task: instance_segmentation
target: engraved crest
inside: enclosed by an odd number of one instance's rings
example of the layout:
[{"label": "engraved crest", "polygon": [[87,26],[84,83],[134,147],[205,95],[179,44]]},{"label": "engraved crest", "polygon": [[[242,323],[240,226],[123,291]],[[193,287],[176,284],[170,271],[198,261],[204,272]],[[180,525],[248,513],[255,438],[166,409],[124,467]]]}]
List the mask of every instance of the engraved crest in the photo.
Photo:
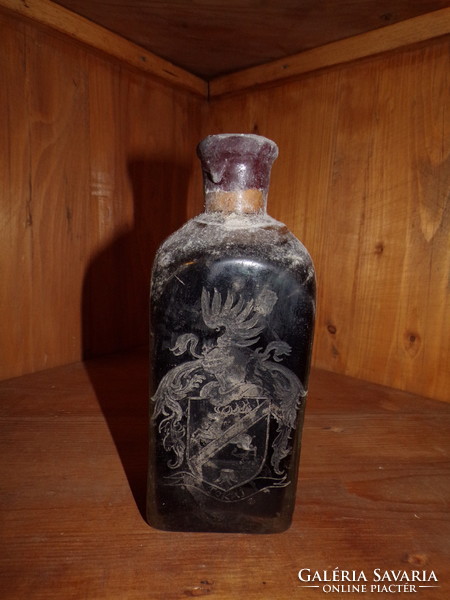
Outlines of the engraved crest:
[{"label": "engraved crest", "polygon": [[270,488],[288,485],[287,474],[282,462],[292,451],[292,435],[296,425],[297,411],[306,392],[297,376],[280,362],[291,352],[291,346],[278,339],[269,342],[265,348],[258,346],[261,334],[267,327],[267,318],[271,313],[278,299],[276,292],[266,288],[257,296],[248,300],[228,290],[225,297],[215,289],[211,292],[203,288],[201,296],[201,319],[208,329],[217,333],[216,339],[203,342],[195,333],[186,333],[179,336],[170,351],[176,356],[190,355],[186,361],[171,369],[161,380],[153,398],[155,405],[153,419],[157,424],[170,473],[166,478],[167,484],[193,487],[224,502],[240,500]]}]

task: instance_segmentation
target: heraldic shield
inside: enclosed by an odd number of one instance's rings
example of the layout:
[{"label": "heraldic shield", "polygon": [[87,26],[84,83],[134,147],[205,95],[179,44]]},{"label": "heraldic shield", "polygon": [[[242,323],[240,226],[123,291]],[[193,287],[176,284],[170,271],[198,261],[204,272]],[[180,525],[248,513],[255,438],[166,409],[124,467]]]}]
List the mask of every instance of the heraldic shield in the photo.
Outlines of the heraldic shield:
[{"label": "heraldic shield", "polygon": [[187,431],[188,440],[187,463],[192,474],[208,486],[227,492],[253,480],[259,475],[263,467],[267,454],[270,412],[270,400],[263,398],[246,398],[233,402],[226,407],[230,410],[224,411],[214,409],[208,400],[198,399],[189,400],[188,426]]},{"label": "heraldic shield", "polygon": [[296,424],[297,412],[306,393],[298,377],[288,368],[279,363],[292,351],[287,343],[278,339],[271,341],[264,347],[257,346],[267,325],[267,318],[278,299],[274,291],[266,288],[255,298],[247,301],[229,291],[224,299],[216,289],[212,293],[203,288],[201,299],[201,315],[204,325],[211,330],[220,333],[202,340],[193,332],[180,335],[170,350],[175,357],[188,354],[191,358],[170,369],[160,381],[153,399],[155,403],[153,417],[160,435],[162,450],[166,457],[166,484],[195,489],[224,502],[237,501],[269,488],[289,485],[284,461],[292,452],[292,434]]}]

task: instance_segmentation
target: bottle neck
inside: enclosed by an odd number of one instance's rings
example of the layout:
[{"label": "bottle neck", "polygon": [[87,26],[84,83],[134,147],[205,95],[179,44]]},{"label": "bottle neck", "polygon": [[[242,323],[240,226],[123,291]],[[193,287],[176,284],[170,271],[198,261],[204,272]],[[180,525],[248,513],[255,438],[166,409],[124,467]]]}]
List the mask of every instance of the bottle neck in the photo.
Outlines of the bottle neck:
[{"label": "bottle neck", "polygon": [[229,191],[215,190],[205,191],[205,212],[210,213],[222,213],[227,214],[231,213],[242,214],[266,214],[266,193],[258,189],[241,189],[243,190]]},{"label": "bottle neck", "polygon": [[277,155],[278,151],[276,144],[267,138],[251,134],[219,134],[209,136],[200,143],[197,150],[202,166],[204,184],[205,206],[206,212],[210,213],[265,214],[271,166]]}]

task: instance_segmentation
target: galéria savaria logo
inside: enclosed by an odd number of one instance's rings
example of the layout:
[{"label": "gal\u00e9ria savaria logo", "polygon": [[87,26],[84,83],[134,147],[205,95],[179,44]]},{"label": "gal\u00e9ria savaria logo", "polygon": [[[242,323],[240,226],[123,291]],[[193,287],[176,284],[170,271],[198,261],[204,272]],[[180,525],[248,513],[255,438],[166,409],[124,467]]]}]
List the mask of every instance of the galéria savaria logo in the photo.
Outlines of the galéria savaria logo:
[{"label": "gal\u00e9ria savaria logo", "polygon": [[391,570],[376,568],[368,574],[364,571],[341,569],[337,567],[332,570],[315,570],[307,568],[303,568],[298,571],[298,577],[301,583],[301,587],[314,588],[325,593],[417,593],[426,588],[440,588],[438,578],[433,570]]}]

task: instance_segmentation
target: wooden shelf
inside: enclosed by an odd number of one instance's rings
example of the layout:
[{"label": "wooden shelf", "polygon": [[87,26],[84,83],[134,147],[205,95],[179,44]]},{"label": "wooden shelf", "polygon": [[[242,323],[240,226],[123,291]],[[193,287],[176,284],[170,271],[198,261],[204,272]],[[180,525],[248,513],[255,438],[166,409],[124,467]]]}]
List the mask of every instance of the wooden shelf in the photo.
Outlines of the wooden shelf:
[{"label": "wooden shelf", "polygon": [[[449,461],[450,405],[322,371],[313,371],[305,425],[298,498],[293,526],[287,533],[265,536],[171,533],[156,531],[147,525],[142,516],[145,493],[147,386],[147,358],[142,352],[65,366],[0,383],[2,548],[0,585],[3,599],[26,598],[153,599],[179,599],[206,595],[218,599],[314,599],[322,596],[322,589],[303,587],[297,576],[300,568],[362,570],[371,578],[373,570],[434,570],[440,587],[420,589],[420,598],[446,598],[450,584]],[[365,597],[386,597],[367,593]]]}]

